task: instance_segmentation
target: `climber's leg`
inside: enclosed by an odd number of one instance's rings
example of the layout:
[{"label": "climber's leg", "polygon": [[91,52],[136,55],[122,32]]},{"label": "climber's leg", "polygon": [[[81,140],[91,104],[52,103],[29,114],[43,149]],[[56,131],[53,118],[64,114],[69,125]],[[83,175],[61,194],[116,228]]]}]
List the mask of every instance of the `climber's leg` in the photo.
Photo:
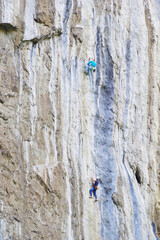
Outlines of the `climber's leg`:
[{"label": "climber's leg", "polygon": [[93,72],[91,70],[91,90],[94,91],[94,85]]},{"label": "climber's leg", "polygon": [[96,201],[97,200],[96,189],[94,189],[93,193],[95,197]]},{"label": "climber's leg", "polygon": [[92,187],[89,192],[90,194],[90,198],[92,198],[92,192],[94,191],[94,187]]},{"label": "climber's leg", "polygon": [[89,76],[89,78],[90,90],[92,89],[92,70],[90,69],[88,70]]}]

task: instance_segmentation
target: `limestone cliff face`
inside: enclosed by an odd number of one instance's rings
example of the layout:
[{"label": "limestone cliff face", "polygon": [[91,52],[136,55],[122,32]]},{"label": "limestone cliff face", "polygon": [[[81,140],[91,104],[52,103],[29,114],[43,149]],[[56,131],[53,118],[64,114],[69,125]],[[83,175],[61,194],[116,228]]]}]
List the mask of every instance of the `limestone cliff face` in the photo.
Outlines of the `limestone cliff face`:
[{"label": "limestone cliff face", "polygon": [[[0,136],[0,240],[16,239],[91,240],[156,240],[160,238],[160,107],[160,0],[94,0],[90,1],[80,0],[0,0]],[[90,178],[98,175],[101,179],[98,194],[99,202],[95,203],[93,199],[89,199]],[[84,70],[85,64],[94,58],[98,66],[96,72],[89,76],[85,75]],[[94,90],[91,86],[92,76],[94,81]]]}]

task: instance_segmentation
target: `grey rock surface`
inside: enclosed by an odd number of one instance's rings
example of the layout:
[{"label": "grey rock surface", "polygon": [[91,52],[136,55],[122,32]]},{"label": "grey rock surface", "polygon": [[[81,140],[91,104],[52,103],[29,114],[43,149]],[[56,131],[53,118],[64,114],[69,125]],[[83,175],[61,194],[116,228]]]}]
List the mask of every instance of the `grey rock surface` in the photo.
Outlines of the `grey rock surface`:
[{"label": "grey rock surface", "polygon": [[[154,0],[95,0],[91,1],[79,0],[56,1],[52,0],[0,0],[0,7],[0,156],[0,240],[16,239],[87,240],[156,240],[160,238],[160,62],[160,0]],[[90,178],[100,176],[100,183],[97,191],[99,202],[89,199],[89,190],[91,186]],[[86,75],[84,71],[87,62],[94,59],[97,63],[96,71]]]}]

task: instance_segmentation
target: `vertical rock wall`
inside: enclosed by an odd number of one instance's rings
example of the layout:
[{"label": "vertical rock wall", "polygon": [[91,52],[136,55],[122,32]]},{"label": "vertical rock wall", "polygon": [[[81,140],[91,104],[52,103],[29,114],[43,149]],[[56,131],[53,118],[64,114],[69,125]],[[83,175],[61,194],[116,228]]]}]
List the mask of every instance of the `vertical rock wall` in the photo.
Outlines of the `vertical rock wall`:
[{"label": "vertical rock wall", "polygon": [[[103,1],[99,0],[90,1],[78,0],[57,1],[53,0],[0,0],[0,59],[1,63],[0,74],[0,221],[0,239],[39,239],[71,240],[75,239],[140,240],[149,240],[160,239],[160,201],[159,180],[160,168],[159,164],[160,154],[160,55],[160,4],[158,0]],[[89,199],[90,177],[98,175],[101,179],[98,194],[99,202]],[[84,74],[85,63],[91,59],[96,59],[97,67],[96,72],[88,76]]]}]

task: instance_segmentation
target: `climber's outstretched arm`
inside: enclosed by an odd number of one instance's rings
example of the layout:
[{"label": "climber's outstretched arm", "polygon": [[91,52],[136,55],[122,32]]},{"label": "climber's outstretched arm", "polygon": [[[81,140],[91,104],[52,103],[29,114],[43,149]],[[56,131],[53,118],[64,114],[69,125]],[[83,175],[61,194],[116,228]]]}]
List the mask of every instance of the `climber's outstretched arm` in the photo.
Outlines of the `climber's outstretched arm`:
[{"label": "climber's outstretched arm", "polygon": [[95,181],[91,176],[91,179],[92,183],[95,183]]}]

